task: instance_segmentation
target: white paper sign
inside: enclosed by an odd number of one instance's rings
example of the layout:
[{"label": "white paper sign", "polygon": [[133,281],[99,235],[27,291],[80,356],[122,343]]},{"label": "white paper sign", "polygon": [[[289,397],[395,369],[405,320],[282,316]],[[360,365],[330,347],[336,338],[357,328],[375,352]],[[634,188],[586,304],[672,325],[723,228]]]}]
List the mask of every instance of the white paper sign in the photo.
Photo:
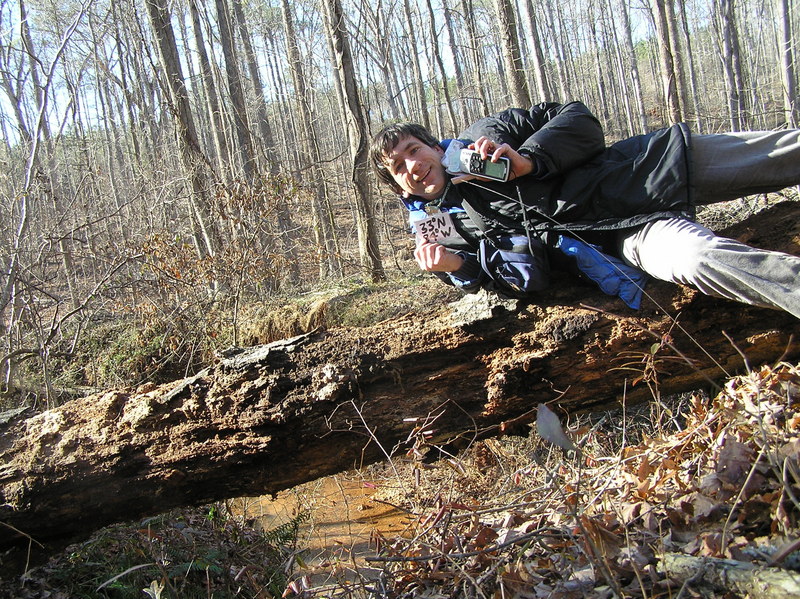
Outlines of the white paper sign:
[{"label": "white paper sign", "polygon": [[456,233],[451,216],[447,213],[439,212],[415,222],[417,243],[428,242],[437,242],[448,237],[452,236]]}]

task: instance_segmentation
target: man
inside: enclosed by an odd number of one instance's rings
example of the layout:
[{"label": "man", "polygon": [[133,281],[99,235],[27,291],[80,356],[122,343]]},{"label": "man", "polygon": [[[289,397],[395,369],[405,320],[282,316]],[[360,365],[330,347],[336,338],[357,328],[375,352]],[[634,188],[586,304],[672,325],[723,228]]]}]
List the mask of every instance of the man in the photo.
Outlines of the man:
[{"label": "man", "polygon": [[419,239],[414,256],[420,267],[469,292],[483,287],[514,297],[526,297],[548,286],[550,268],[569,268],[599,284],[606,292],[619,295],[629,306],[638,307],[646,275],[696,287],[705,293],[760,306],[783,309],[800,318],[800,257],[758,249],[718,236],[692,221],[696,206],[772,191],[800,183],[800,130],[691,135],[684,124],[624,140],[606,148],[601,124],[582,103],[541,103],[528,110],[510,109],[479,120],[458,136],[460,141],[494,163],[504,157],[510,161],[509,182],[498,182],[447,171],[442,161],[449,143],[439,143],[426,129],[406,122],[388,126],[374,137],[370,154],[378,177],[400,195],[414,221],[427,225],[423,218],[432,214],[447,214],[446,234]]}]

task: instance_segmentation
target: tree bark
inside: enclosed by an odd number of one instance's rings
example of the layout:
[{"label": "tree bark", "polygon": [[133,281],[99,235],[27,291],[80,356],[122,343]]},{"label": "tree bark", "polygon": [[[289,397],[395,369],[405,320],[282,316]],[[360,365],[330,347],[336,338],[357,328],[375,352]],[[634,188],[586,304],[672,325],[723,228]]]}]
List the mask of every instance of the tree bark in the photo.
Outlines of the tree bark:
[{"label": "tree bark", "polygon": [[343,9],[339,0],[322,0],[321,4],[326,14],[327,33],[332,54],[331,58],[336,74],[340,81],[344,92],[342,109],[344,120],[347,124],[347,133],[352,161],[352,179],[356,200],[356,215],[360,257],[363,267],[368,270],[374,283],[386,279],[381,259],[373,208],[370,199],[369,185],[367,174],[369,170],[367,157],[368,151],[366,118],[359,94]]},{"label": "tree bark", "polygon": [[225,126],[218,91],[214,81],[211,62],[208,57],[200,16],[196,0],[189,0],[188,4],[198,59],[201,81],[205,92],[206,106],[212,126],[211,134],[214,144],[218,171],[222,180],[229,184],[232,178],[230,170],[231,164],[230,154],[227,142]]},{"label": "tree bark", "polygon": [[553,97],[546,69],[546,61],[542,47],[542,42],[538,22],[532,0],[526,0],[524,5],[527,11],[527,20],[530,28],[531,58],[533,62],[534,76],[537,98],[530,98],[534,101],[542,101],[551,99]]},{"label": "tree bark", "polygon": [[207,162],[200,150],[195,126],[191,111],[174,34],[167,5],[166,0],[147,0],[145,4],[156,41],[164,75],[170,95],[181,159],[191,183],[189,198],[190,211],[195,221],[193,228],[197,250],[200,257],[213,256],[218,249],[209,212],[208,183],[204,166]]},{"label": "tree bark", "polygon": [[[404,315],[368,328],[318,331],[264,346],[224,352],[217,363],[193,377],[164,385],[106,391],[38,414],[0,415],[0,529],[0,546],[11,544],[16,530],[41,542],[81,536],[109,523],[224,498],[274,493],[320,477],[402,454],[413,430],[431,430],[429,442],[455,450],[474,439],[514,431],[533,419],[537,403],[548,402],[564,414],[592,410],[650,398],[646,385],[633,385],[630,367],[650,358],[658,371],[660,395],[695,389],[744,369],[743,355],[750,366],[800,356],[800,321],[787,314],[704,296],[688,288],[657,282],[648,285],[649,301],[636,313],[600,291],[563,280],[533,304],[500,303],[480,293],[433,313]],[[725,233],[756,244],[800,254],[800,203],[786,202]]]},{"label": "tree bark", "polygon": [[248,183],[254,183],[256,172],[253,143],[247,117],[246,102],[233,35],[228,5],[226,0],[215,0],[217,15],[217,22],[219,29],[219,37],[225,64],[225,70],[233,116],[234,125],[243,175]]},{"label": "tree bark", "polygon": [[445,27],[448,34],[448,41],[450,48],[453,61],[453,69],[455,76],[456,85],[457,101],[460,111],[460,117],[463,123],[472,122],[473,119],[471,115],[469,109],[470,102],[469,97],[465,90],[465,79],[463,74],[461,53],[459,44],[456,37],[456,29],[454,23],[453,11],[447,4],[447,0],[443,0],[443,8]]},{"label": "tree bark", "polygon": [[[425,5],[427,6],[430,42],[432,51],[441,81],[441,90],[444,96],[450,123],[450,131],[456,132],[459,128],[459,124],[456,117],[453,103],[449,89],[447,69],[445,67],[439,44],[440,35],[436,25],[435,12],[431,0],[426,0]],[[432,85],[435,85],[435,77],[431,77]]]},{"label": "tree bark", "polygon": [[313,122],[311,95],[306,85],[306,77],[296,35],[292,13],[288,0],[281,0],[281,11],[286,40],[287,57],[289,62],[294,94],[295,110],[298,115],[299,143],[301,150],[298,154],[301,167],[299,177],[308,184],[309,179],[315,181],[312,198],[315,240],[318,249],[320,278],[341,276],[342,268],[335,232],[335,227],[329,210],[324,207],[329,205],[327,197],[328,193],[324,173],[320,166],[322,159]]},{"label": "tree bark", "polygon": [[741,77],[737,74],[738,52],[734,8],[733,0],[714,0],[714,17],[713,21],[715,25],[727,94],[730,127],[732,131],[740,131],[744,128],[745,122],[744,108],[741,96],[744,88],[740,85]]},{"label": "tree bark", "polygon": [[413,18],[411,5],[409,0],[403,0],[403,5],[404,25],[406,29],[405,34],[408,39],[409,52],[411,57],[412,77],[411,86],[412,84],[416,105],[415,116],[424,127],[430,129],[431,125],[428,110],[425,91],[425,82],[422,75],[422,70],[420,65],[417,38],[416,34],[417,28],[414,22]]},{"label": "tree bark", "polygon": [[677,123],[683,121],[678,89],[678,77],[675,62],[676,58],[673,52],[674,45],[670,38],[670,31],[666,4],[672,0],[653,0],[652,12],[658,40],[658,45],[664,101],[669,112],[669,123]]},{"label": "tree bark", "polygon": [[[240,0],[233,0],[231,8],[243,49],[255,105],[255,125],[260,134],[258,149],[268,173],[275,175],[280,172],[271,125],[267,113],[267,105],[256,56],[251,39],[250,29]],[[281,233],[285,236],[285,232]]]},{"label": "tree bark", "polygon": [[510,96],[513,106],[526,108],[531,105],[531,100],[521,56],[518,39],[517,22],[513,4],[508,0],[495,0],[496,13],[498,18],[499,30],[504,65],[507,75]]},{"label": "tree bark", "polygon": [[476,24],[473,0],[460,0],[460,4],[463,17],[467,31],[467,43],[469,50],[468,56],[472,59],[469,68],[471,73],[473,92],[480,104],[479,114],[482,116],[489,112],[486,91],[484,88],[483,75],[485,68],[485,62],[482,55],[481,49],[481,45]]},{"label": "tree bark", "polygon": [[792,39],[789,0],[777,0],[780,26],[779,27],[780,33],[778,41],[783,85],[783,96],[785,121],[788,127],[794,127],[799,123],[795,71],[792,50],[793,43]]},{"label": "tree bark", "polygon": [[633,92],[636,102],[636,112],[638,119],[638,127],[631,130],[631,135],[648,131],[647,115],[644,103],[641,80],[639,72],[638,62],[635,51],[630,21],[629,10],[627,3],[622,0],[618,0],[617,4],[622,25],[623,31],[624,52],[627,57],[627,62],[631,84],[633,88]]},{"label": "tree bark", "polygon": [[695,55],[693,51],[693,44],[687,16],[685,0],[678,0],[679,4],[680,24],[680,30],[682,38],[682,43],[686,50],[685,54],[686,62],[685,68],[688,72],[689,86],[689,91],[691,98],[691,102],[687,101],[684,110],[685,116],[689,117],[689,110],[692,109],[692,117],[695,123],[694,130],[698,133],[702,133],[706,130],[706,126],[704,117],[701,113],[700,104],[700,96],[698,92],[698,88],[697,72],[695,62]]},{"label": "tree bark", "polygon": [[739,596],[749,597],[753,599],[800,599],[800,573],[777,567],[757,566],[750,562],[708,557],[697,557],[683,554],[667,553],[661,561],[661,567],[671,579],[685,584],[687,588],[699,591],[704,597],[709,590]]}]

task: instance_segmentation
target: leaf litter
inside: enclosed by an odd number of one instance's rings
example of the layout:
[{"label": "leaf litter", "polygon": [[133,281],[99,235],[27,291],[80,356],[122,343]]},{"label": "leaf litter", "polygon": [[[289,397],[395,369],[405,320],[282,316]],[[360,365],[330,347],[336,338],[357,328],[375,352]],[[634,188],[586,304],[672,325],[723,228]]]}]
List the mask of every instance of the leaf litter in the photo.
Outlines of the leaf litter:
[{"label": "leaf litter", "polygon": [[[776,595],[760,591],[750,596],[800,596],[800,534],[798,519],[800,509],[800,367],[782,362],[774,368],[766,366],[729,380],[714,398],[700,392],[598,415],[585,415],[563,428],[553,409],[540,405],[534,433],[527,439],[478,441],[457,457],[430,464],[418,460],[407,465],[415,473],[404,494],[389,497],[414,514],[414,522],[400,537],[373,535],[372,554],[365,557],[373,575],[348,584],[336,580],[302,591],[302,596],[412,598],[488,598],[551,599],[625,597],[732,597],[749,595],[755,586],[788,584]],[[738,583],[729,568],[745,572],[752,585]],[[416,444],[410,458],[436,450]],[[776,578],[763,584],[762,571]],[[689,569],[672,565],[690,560]],[[712,575],[712,569],[724,570],[722,577]]]}]

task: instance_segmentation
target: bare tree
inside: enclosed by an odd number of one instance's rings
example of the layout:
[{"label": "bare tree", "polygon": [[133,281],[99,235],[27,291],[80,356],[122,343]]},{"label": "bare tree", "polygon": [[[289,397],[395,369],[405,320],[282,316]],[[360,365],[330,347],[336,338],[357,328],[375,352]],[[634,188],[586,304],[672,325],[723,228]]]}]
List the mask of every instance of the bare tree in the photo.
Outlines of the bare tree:
[{"label": "bare tree", "polygon": [[459,112],[463,123],[470,121],[469,103],[465,89],[465,84],[462,66],[462,59],[456,37],[456,29],[454,23],[453,13],[447,4],[447,0],[442,0],[445,26],[448,34],[448,40],[453,62],[453,71],[454,71],[459,110]]},{"label": "bare tree", "polygon": [[675,123],[683,121],[678,89],[678,78],[675,66],[675,57],[673,53],[674,45],[671,40],[666,4],[672,0],[652,0],[652,13],[657,33],[658,50],[660,61],[660,68],[664,101],[667,107],[670,122]]},{"label": "bare tree", "polygon": [[220,43],[222,48],[224,58],[226,75],[234,122],[234,126],[241,163],[242,171],[246,180],[251,183],[255,180],[254,150],[247,118],[245,95],[238,63],[238,57],[235,49],[228,7],[226,0],[215,0]]},{"label": "bare tree", "polygon": [[687,120],[688,94],[685,74],[684,61],[684,53],[681,45],[674,5],[676,0],[664,0],[664,5],[666,20],[667,31],[673,63],[676,92],[680,106],[682,118]]},{"label": "bare tree", "polygon": [[426,128],[430,128],[430,122],[427,103],[425,95],[425,82],[420,64],[417,37],[417,25],[414,21],[412,12],[412,8],[410,0],[403,0],[403,12],[404,18],[403,25],[408,42],[407,46],[411,60],[410,84],[413,90],[413,95],[416,101],[415,119],[422,123]]},{"label": "bare tree", "polygon": [[201,24],[200,14],[197,5],[197,0],[188,0],[192,26],[198,58],[201,79],[205,92],[207,108],[211,125],[211,133],[215,149],[215,154],[217,158],[219,171],[223,179],[230,183],[231,171],[231,162],[224,121],[217,88],[212,72],[212,66],[209,60]]},{"label": "bare tree", "polygon": [[554,62],[558,85],[558,93],[560,98],[572,97],[568,92],[569,86],[569,82],[566,71],[566,45],[559,36],[559,32],[556,26],[557,14],[557,3],[553,4],[553,0],[543,0],[544,4],[543,11],[546,18],[548,35],[548,44],[552,49],[555,54]]},{"label": "bare tree", "polygon": [[32,217],[32,192],[35,178],[41,167],[41,159],[42,145],[49,142],[49,132],[47,116],[47,110],[54,79],[54,72],[70,38],[74,33],[85,13],[86,6],[83,6],[65,32],[53,59],[43,75],[43,80],[38,73],[39,58],[34,52],[24,2],[20,1],[19,5],[23,44],[28,61],[32,64],[32,71],[35,82],[36,118],[32,128],[27,125],[22,112],[22,79],[12,80],[6,62],[3,66],[3,86],[11,102],[14,106],[19,128],[24,140],[29,143],[29,151],[22,184],[18,197],[18,219],[3,274],[5,279],[0,297],[0,315],[4,315],[16,285],[21,263],[21,251],[26,241]]},{"label": "bare tree", "polygon": [[441,81],[441,92],[443,93],[445,105],[448,113],[450,124],[450,130],[454,131],[459,128],[458,122],[456,118],[452,100],[449,89],[448,82],[448,76],[441,53],[439,42],[440,37],[437,30],[435,14],[431,0],[426,0],[426,4],[428,12],[429,39],[431,48]]},{"label": "bare tree", "polygon": [[181,158],[190,181],[191,191],[187,196],[191,211],[196,248],[200,256],[214,255],[216,249],[215,236],[209,212],[209,193],[206,169],[207,160],[200,150],[194,122],[184,81],[175,38],[167,6],[166,0],[146,0],[146,6],[157,45],[167,87],[169,91]]},{"label": "bare tree", "polygon": [[527,108],[532,104],[525,75],[518,41],[517,22],[513,3],[509,0],[495,0],[497,15],[500,28],[500,39],[504,64],[512,102],[516,106]]},{"label": "bare tree", "polygon": [[[239,37],[244,50],[244,55],[255,104],[255,125],[261,136],[259,145],[261,158],[265,164],[267,172],[274,174],[279,173],[279,167],[277,156],[274,151],[275,145],[271,128],[268,118],[264,92],[258,65],[253,47],[249,28],[244,13],[241,0],[232,0],[234,18],[239,33]],[[284,229],[283,234],[287,234]]]},{"label": "bare tree", "polygon": [[531,58],[533,62],[534,78],[536,85],[536,92],[540,101],[548,101],[552,99],[552,93],[546,67],[546,62],[543,50],[538,21],[532,0],[525,0],[524,6],[527,12],[527,19],[530,29]]},{"label": "bare tree", "polygon": [[743,96],[744,91],[742,83],[741,64],[739,57],[738,36],[735,19],[734,0],[714,0],[714,23],[720,52],[726,90],[728,112],[731,129],[735,131],[741,130],[745,125],[746,120]]},{"label": "bare tree", "polygon": [[314,129],[310,95],[306,83],[306,78],[296,36],[293,18],[288,0],[282,0],[281,6],[284,28],[286,35],[287,50],[294,91],[294,99],[299,117],[300,164],[303,177],[313,182],[313,213],[315,221],[314,231],[318,248],[320,275],[325,277],[342,275],[342,266],[328,194],[328,188],[320,164],[322,159],[316,133]]},{"label": "bare tree", "polygon": [[789,9],[790,0],[777,0],[777,4],[779,16],[780,32],[779,44],[784,93],[783,95],[785,119],[787,126],[796,127],[800,121],[800,108],[798,104],[797,91],[792,47],[791,22],[791,13]]},{"label": "bare tree", "polygon": [[698,89],[698,81],[695,62],[695,58],[692,48],[692,42],[688,22],[685,0],[678,0],[679,6],[681,38],[682,36],[683,45],[686,49],[685,55],[686,63],[685,67],[688,72],[689,84],[689,89],[687,92],[691,98],[691,106],[687,98],[685,109],[686,113],[692,108],[694,117],[696,123],[695,127],[698,132],[702,133],[706,128],[700,107],[701,98]]},{"label": "bare tree", "polygon": [[326,28],[333,54],[332,59],[336,75],[339,79],[344,93],[342,109],[344,119],[347,124],[347,131],[352,162],[352,179],[356,201],[356,212],[360,254],[363,266],[368,269],[373,281],[384,280],[386,276],[382,265],[374,216],[374,211],[369,199],[370,193],[367,177],[368,172],[367,155],[368,151],[367,142],[368,132],[356,80],[344,14],[339,0],[320,0],[326,19]]},{"label": "bare tree", "polygon": [[482,114],[487,114],[489,105],[484,87],[483,76],[485,70],[483,57],[481,51],[481,43],[475,21],[474,6],[473,0],[461,0],[461,6],[465,23],[467,30],[468,43],[470,51],[468,55],[471,59],[470,69],[472,77],[474,93],[477,94]]}]

